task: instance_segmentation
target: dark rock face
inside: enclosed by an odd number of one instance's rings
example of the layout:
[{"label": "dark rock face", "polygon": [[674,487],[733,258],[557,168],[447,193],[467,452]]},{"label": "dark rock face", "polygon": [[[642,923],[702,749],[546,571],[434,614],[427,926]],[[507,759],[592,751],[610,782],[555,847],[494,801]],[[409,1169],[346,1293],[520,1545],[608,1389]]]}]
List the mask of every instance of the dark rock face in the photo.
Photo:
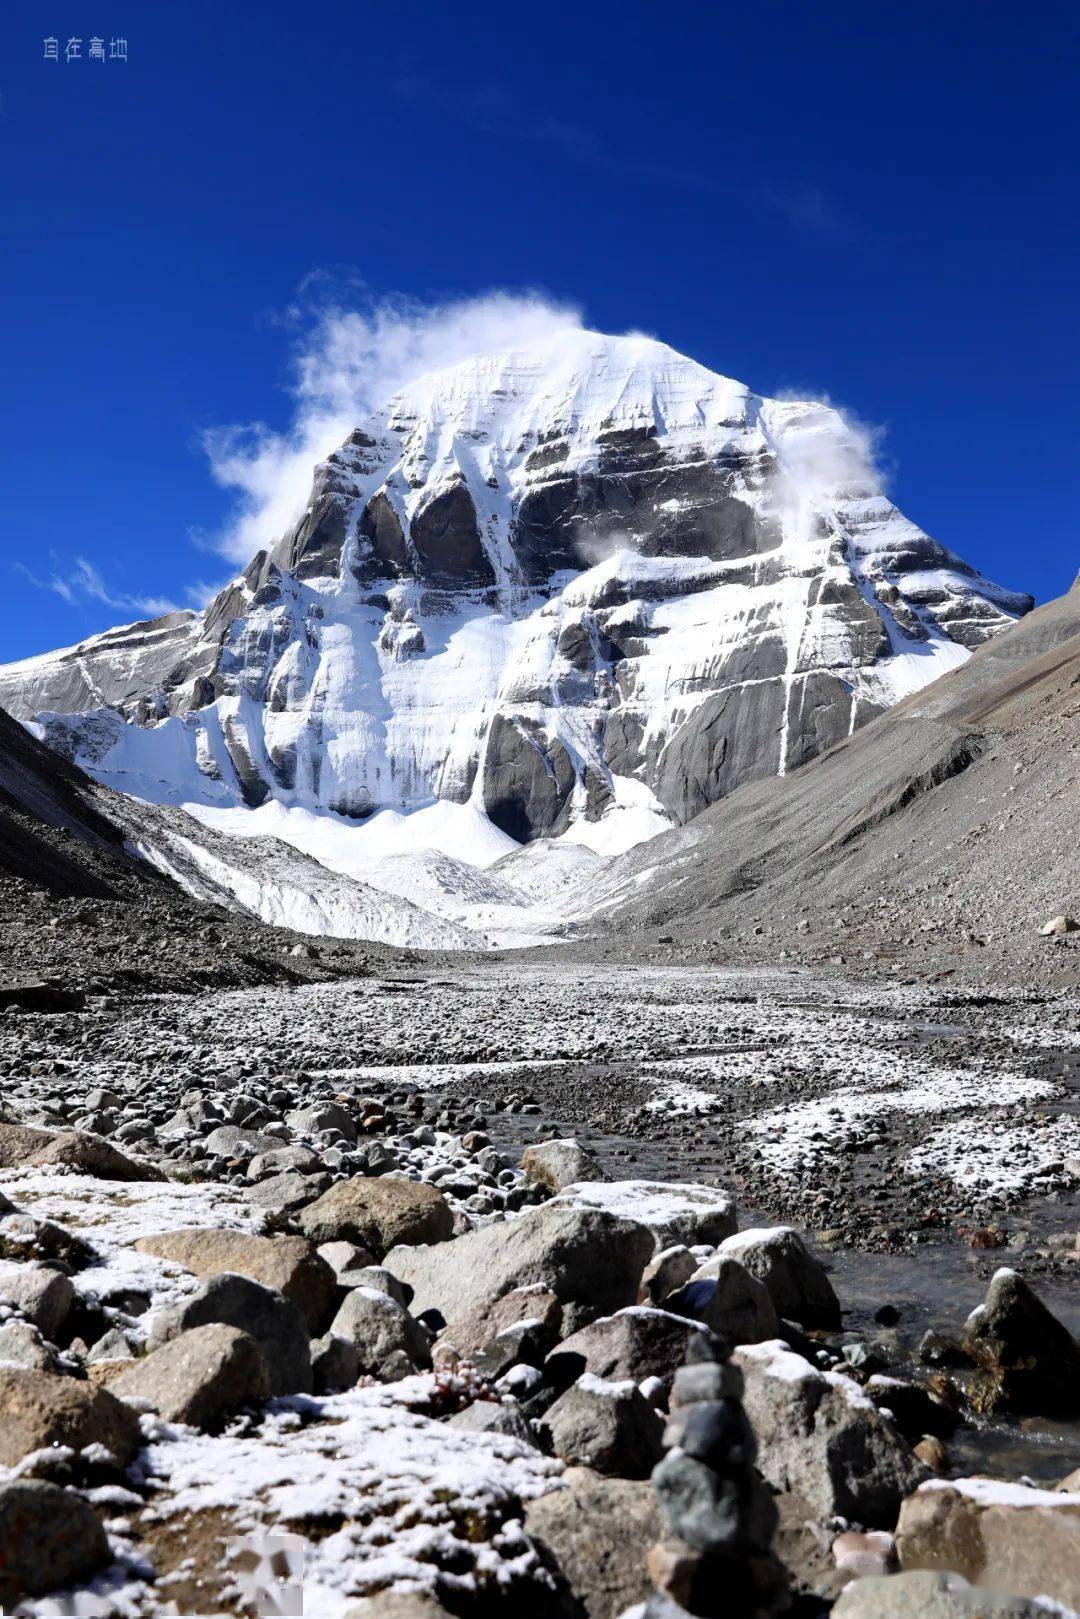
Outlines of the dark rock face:
[{"label": "dark rock face", "polygon": [[491,727],[484,765],[484,807],[495,824],[522,843],[538,836],[555,836],[569,825],[570,800],[576,780],[573,764],[565,748],[559,741],[546,741],[538,727],[523,718],[507,719],[498,715]]},{"label": "dark rock face", "polygon": [[424,578],[438,586],[483,588],[495,583],[495,574],[481,542],[473,499],[464,483],[455,483],[424,503],[412,518],[410,537]]}]

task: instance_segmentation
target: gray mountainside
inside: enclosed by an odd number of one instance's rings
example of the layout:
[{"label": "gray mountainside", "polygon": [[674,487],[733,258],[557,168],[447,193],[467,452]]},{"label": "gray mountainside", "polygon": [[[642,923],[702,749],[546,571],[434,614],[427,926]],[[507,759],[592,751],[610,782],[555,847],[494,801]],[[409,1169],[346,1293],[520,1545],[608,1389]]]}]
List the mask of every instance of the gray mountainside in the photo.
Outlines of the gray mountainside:
[{"label": "gray mountainside", "polygon": [[702,940],[712,940],[724,956],[737,944],[739,957],[828,959],[831,949],[905,965],[968,973],[1000,982],[1080,983],[1080,932],[1041,937],[1041,926],[1059,915],[1080,918],[1080,860],[1077,856],[1077,813],[1080,806],[1080,579],[1065,596],[1037,610],[975,653],[966,665],[909,698],[787,779],[750,783],[692,823],[648,843],[613,864],[598,912],[621,940],[660,928],[664,939],[700,953]]}]

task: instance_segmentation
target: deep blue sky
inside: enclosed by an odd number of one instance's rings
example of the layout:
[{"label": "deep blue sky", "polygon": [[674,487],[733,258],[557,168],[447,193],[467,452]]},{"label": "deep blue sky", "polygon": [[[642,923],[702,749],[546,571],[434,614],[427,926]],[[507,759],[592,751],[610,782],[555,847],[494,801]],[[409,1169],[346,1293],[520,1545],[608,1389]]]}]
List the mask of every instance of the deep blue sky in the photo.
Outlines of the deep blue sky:
[{"label": "deep blue sky", "polygon": [[[0,450],[0,659],[25,655],[135,616],[122,597],[182,596],[193,580],[224,578],[230,567],[190,539],[222,528],[231,497],[211,482],[199,438],[207,426],[259,418],[286,427],[291,335],[276,317],[312,270],[356,274],[376,296],[400,291],[428,299],[531,286],[578,304],[601,330],[643,329],[758,390],[818,391],[886,428],[893,494],[909,515],[990,575],[1048,598],[1077,573],[1077,38],[1075,5],[863,0],[859,4],[494,6],[311,0],[309,4],[16,0],[0,22],[0,328],[4,413]],[[25,577],[73,579],[80,556],[99,572],[103,587],[72,584],[70,602]],[[87,61],[91,36],[128,38],[129,63]],[[82,61],[43,61],[44,36],[83,38]]]}]

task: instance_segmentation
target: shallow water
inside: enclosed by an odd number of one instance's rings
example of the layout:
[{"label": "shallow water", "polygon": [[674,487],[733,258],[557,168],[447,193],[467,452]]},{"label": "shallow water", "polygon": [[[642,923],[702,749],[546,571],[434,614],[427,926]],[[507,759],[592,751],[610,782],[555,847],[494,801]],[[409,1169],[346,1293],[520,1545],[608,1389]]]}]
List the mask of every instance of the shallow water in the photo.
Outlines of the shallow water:
[{"label": "shallow water", "polygon": [[[988,1253],[948,1242],[926,1243],[911,1252],[875,1253],[820,1248],[811,1232],[803,1232],[829,1271],[843,1309],[845,1333],[881,1347],[893,1376],[920,1372],[915,1351],[929,1328],[956,1333],[985,1295]],[[954,1476],[983,1473],[1011,1480],[1027,1479],[1051,1487],[1080,1465],[1080,1422],[1059,1423],[1040,1418],[1015,1421],[965,1421],[947,1441]],[[690,1173],[677,1148],[639,1138],[577,1131],[576,1138],[588,1147],[611,1177],[673,1180],[702,1178],[699,1166]],[[517,1153],[549,1132],[556,1122],[541,1113],[527,1114],[488,1113],[488,1131],[499,1148]],[[1080,1338],[1080,1285],[1040,1277],[1035,1285],[1040,1298]],[[777,1224],[774,1212],[741,1202],[740,1226]],[[901,1319],[895,1328],[884,1329],[873,1318],[884,1303],[896,1306]],[[999,1257],[1002,1265],[1012,1262],[1004,1251]]]}]

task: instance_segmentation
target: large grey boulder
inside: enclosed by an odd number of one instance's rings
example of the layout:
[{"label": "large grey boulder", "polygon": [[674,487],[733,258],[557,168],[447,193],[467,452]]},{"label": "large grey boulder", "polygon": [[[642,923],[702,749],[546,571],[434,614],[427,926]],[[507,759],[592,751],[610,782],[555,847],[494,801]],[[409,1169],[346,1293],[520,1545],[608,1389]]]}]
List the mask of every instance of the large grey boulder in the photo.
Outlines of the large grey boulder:
[{"label": "large grey boulder", "polygon": [[475,1359],[487,1350],[503,1335],[529,1326],[531,1340],[536,1344],[541,1356],[554,1347],[560,1335],[563,1313],[561,1304],[555,1294],[542,1285],[515,1289],[493,1302],[449,1323],[439,1335],[435,1348],[435,1362],[453,1363],[463,1359]]},{"label": "large grey boulder", "polygon": [[1052,1619],[1062,1611],[1046,1604],[971,1585],[960,1574],[944,1572],[907,1572],[888,1576],[857,1579],[845,1588],[831,1610],[831,1619]]},{"label": "large grey boulder", "polygon": [[850,1378],[816,1369],[777,1340],[736,1349],[732,1359],[744,1374],[744,1407],[758,1442],[758,1468],[775,1490],[792,1490],[803,1496],[822,1520],[838,1515],[870,1527],[892,1528],[903,1499],[929,1475],[906,1442]]},{"label": "large grey boulder", "polygon": [[554,1193],[560,1192],[572,1184],[605,1180],[605,1176],[593,1156],[572,1139],[549,1141],[528,1147],[522,1155],[521,1166],[528,1181]]},{"label": "large grey boulder", "polygon": [[524,1524],[528,1536],[549,1553],[587,1619],[616,1619],[632,1606],[647,1599],[651,1590],[645,1558],[646,1549],[665,1535],[664,1520],[649,1482],[608,1478],[586,1468],[572,1467],[563,1475],[564,1486],[526,1504]]},{"label": "large grey boulder", "polygon": [[329,1130],[334,1130],[341,1134],[350,1145],[355,1145],[357,1140],[356,1125],[351,1115],[340,1105],[332,1102],[321,1102],[295,1110],[286,1115],[285,1121],[291,1130],[300,1135],[312,1135]]},{"label": "large grey boulder", "polygon": [[308,1330],[302,1313],[279,1293],[241,1275],[227,1273],[209,1278],[195,1293],[156,1314],[151,1325],[149,1343],[154,1348],[198,1327],[215,1324],[229,1325],[249,1334],[260,1345],[269,1369],[272,1394],[279,1395],[313,1391]]},{"label": "large grey boulder", "polygon": [[131,1159],[103,1138],[90,1132],[66,1130],[55,1131],[0,1121],[0,1169],[35,1167],[62,1166],[99,1179],[136,1182],[165,1180],[165,1176],[154,1167]]},{"label": "large grey boulder", "polygon": [[982,1410],[1066,1417],[1080,1414],[1080,1346],[1016,1271],[1002,1267],[993,1276],[984,1302],[968,1318],[965,1329],[965,1347],[985,1373],[980,1389]]},{"label": "large grey boulder", "polygon": [[604,1475],[633,1479],[647,1478],[663,1453],[663,1422],[632,1382],[609,1382],[586,1373],[549,1407],[544,1419],[555,1455],[568,1462],[589,1467]]},{"label": "large grey boulder", "polygon": [[395,1380],[412,1372],[430,1367],[431,1357],[428,1340],[421,1326],[398,1302],[382,1291],[359,1286],[348,1293],[331,1325],[330,1335],[346,1340],[356,1349],[361,1373],[387,1380]]},{"label": "large grey boulder", "polygon": [[3,1276],[0,1280],[0,1298],[13,1305],[50,1340],[55,1339],[75,1300],[75,1290],[69,1278],[59,1271],[35,1266],[26,1266]]},{"label": "large grey boulder", "polygon": [[247,1333],[228,1325],[213,1324],[194,1328],[158,1348],[113,1379],[109,1389],[118,1397],[145,1405],[169,1421],[188,1424],[212,1432],[239,1409],[263,1404],[271,1394],[270,1370],[259,1344]]},{"label": "large grey boulder", "polygon": [[826,1271],[792,1226],[743,1230],[721,1243],[721,1253],[733,1257],[765,1286],[779,1316],[799,1323],[806,1328],[834,1328],[840,1325],[840,1306]]},{"label": "large grey boulder", "polygon": [[48,1372],[0,1366],[0,1466],[15,1467],[29,1453],[53,1446],[64,1446],[77,1451],[92,1446],[102,1446],[122,1467],[132,1460],[140,1445],[139,1422],[133,1412],[107,1390]]},{"label": "large grey boulder", "polygon": [[642,1269],[653,1251],[654,1239],[646,1228],[607,1212],[556,1199],[507,1222],[488,1226],[436,1247],[396,1247],[386,1255],[385,1266],[414,1289],[412,1308],[417,1315],[436,1308],[448,1321],[488,1308],[514,1289],[537,1284],[552,1291],[563,1306],[563,1329],[571,1332],[588,1321],[635,1302]]},{"label": "large grey boulder", "polygon": [[281,1148],[281,1138],[252,1129],[248,1129],[235,1125],[220,1125],[204,1137],[203,1146],[208,1154],[229,1159],[250,1160],[253,1156]]},{"label": "large grey boulder", "polygon": [[113,1559],[100,1517],[80,1495],[51,1483],[28,1480],[16,1480],[0,1486],[0,1604],[8,1611],[24,1598],[43,1595],[94,1575]]},{"label": "large grey boulder", "polygon": [[13,1319],[0,1326],[0,1366],[9,1365],[37,1371],[49,1372],[57,1369],[56,1350],[44,1340],[41,1331],[28,1320]]},{"label": "large grey boulder", "polygon": [[687,1345],[691,1337],[704,1334],[707,1329],[702,1325],[666,1311],[642,1306],[631,1306],[587,1325],[563,1340],[548,1357],[549,1363],[575,1358],[581,1362],[580,1369],[608,1381],[629,1380],[637,1384],[654,1375],[670,1385],[677,1369],[685,1361]]},{"label": "large grey boulder", "polygon": [[249,1277],[278,1292],[301,1311],[311,1332],[320,1332],[335,1300],[336,1284],[334,1272],[308,1239],[294,1236],[265,1237],[229,1229],[186,1228],[138,1239],[134,1245],[138,1251],[177,1263],[200,1278],[228,1272]]},{"label": "large grey boulder", "polygon": [[378,1259],[397,1244],[441,1244],[453,1235],[453,1214],[443,1195],[434,1186],[394,1176],[375,1178],[357,1177],[336,1184],[302,1211],[298,1221],[303,1232],[316,1244],[346,1240],[362,1245]]},{"label": "large grey boulder", "polygon": [[607,1212],[645,1227],[653,1234],[655,1252],[680,1244],[716,1246],[734,1233],[737,1225],[736,1207],[730,1196],[719,1189],[691,1183],[674,1183],[629,1180],[614,1182],[577,1183],[566,1187],[554,1201],[559,1204],[589,1207]]},{"label": "large grey boulder", "polygon": [[1069,1609],[1080,1610],[1080,1495],[979,1478],[947,1481],[935,1479],[925,1483],[903,1502],[897,1527],[897,1549],[903,1569],[953,1570],[976,1584],[1026,1597],[1046,1596]]},{"label": "large grey boulder", "polygon": [[512,1399],[496,1401],[479,1399],[474,1401],[449,1419],[449,1426],[469,1432],[492,1434],[515,1439],[533,1449],[539,1448],[537,1437],[517,1401]]},{"label": "large grey boulder", "polygon": [[724,1334],[732,1344],[756,1343],[775,1338],[780,1328],[775,1308],[765,1286],[734,1258],[721,1254],[701,1266],[684,1286],[668,1297],[664,1305],[668,1311],[686,1315],[703,1323],[712,1331]]}]

